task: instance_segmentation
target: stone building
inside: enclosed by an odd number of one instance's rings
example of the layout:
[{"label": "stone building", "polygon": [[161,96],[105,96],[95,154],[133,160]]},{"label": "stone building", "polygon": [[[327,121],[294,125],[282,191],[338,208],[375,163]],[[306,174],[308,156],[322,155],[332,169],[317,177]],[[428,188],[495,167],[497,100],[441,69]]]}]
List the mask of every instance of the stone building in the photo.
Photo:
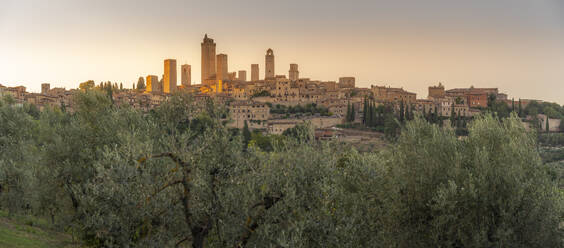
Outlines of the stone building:
[{"label": "stone building", "polygon": [[330,105],[328,107],[329,112],[333,113],[334,115],[345,116],[346,116],[348,109],[349,105],[340,103],[336,104]]},{"label": "stone building", "polygon": [[475,115],[474,114],[474,112],[470,111],[470,109],[469,105],[462,103],[463,104],[458,104],[451,99],[453,98],[445,98],[440,100],[436,101],[438,113],[439,116],[448,117],[450,117],[453,111],[457,116],[459,115],[467,117]]},{"label": "stone building", "polygon": [[438,108],[437,108],[439,117],[440,116],[450,116],[450,114],[452,110],[452,105],[455,103],[451,101],[453,100],[447,99],[446,98],[444,99],[438,100],[436,103]]},{"label": "stone building", "polygon": [[250,95],[248,95],[246,89],[244,88],[238,87],[234,87],[231,93],[231,97],[232,97],[236,100],[248,100],[250,97]]},{"label": "stone building", "polygon": [[499,92],[497,88],[474,88],[473,86],[469,88],[459,88],[448,90],[446,92],[446,96],[454,98],[459,97],[464,98],[470,107],[487,107],[488,103],[488,96],[492,94],[498,96]]},{"label": "stone building", "polygon": [[339,78],[339,82],[338,84],[339,88],[355,88],[355,77],[341,77]]},{"label": "stone building", "polygon": [[303,120],[297,119],[278,119],[276,120],[272,120],[268,121],[268,123],[267,132],[270,134],[274,134],[279,135],[283,133],[287,129],[295,127],[298,123],[303,123]]},{"label": "stone building", "polygon": [[472,86],[469,88],[458,88],[447,90],[446,93],[447,96],[458,96],[463,95],[470,92],[477,92],[487,94],[492,94],[497,95],[499,92],[498,88],[476,88]]},{"label": "stone building", "polygon": [[146,78],[146,92],[148,92],[161,93],[162,91],[162,84],[161,86],[159,79],[158,81],[158,76],[154,75],[148,75]]},{"label": "stone building", "polygon": [[227,55],[225,54],[218,54],[216,57],[216,78],[218,81],[220,80],[224,81],[229,79],[228,66]]},{"label": "stone building", "polygon": [[245,75],[247,75],[245,70],[239,70],[238,73],[238,79],[239,81],[243,81],[243,82],[247,81],[247,76]]},{"label": "stone building", "polygon": [[44,95],[48,94],[48,93],[50,89],[50,84],[48,83],[45,83],[41,84],[41,94],[45,94]]},{"label": "stone building", "polygon": [[469,106],[465,104],[456,104],[455,102],[454,107],[454,112],[456,115],[457,116],[462,116],[466,117],[471,116],[471,114],[469,110]]},{"label": "stone building", "polygon": [[333,91],[337,90],[337,83],[334,81],[325,81],[327,82],[322,82],[320,83],[323,88],[329,91]]},{"label": "stone building", "polygon": [[275,78],[275,58],[273,52],[273,50],[269,48],[265,56],[265,80]]},{"label": "stone building", "polygon": [[[560,132],[564,131],[564,130],[560,130],[560,122],[563,120],[557,119],[552,119],[548,118],[549,124],[549,132]],[[539,124],[541,128],[542,132],[546,132],[546,126],[547,116],[543,114],[539,114],[535,117],[541,122]],[[528,116],[527,119],[531,120],[532,118],[532,116]]]},{"label": "stone building", "polygon": [[300,100],[300,89],[298,88],[292,87],[292,86],[291,82],[287,79],[279,78],[277,78],[275,84],[275,89],[271,91],[271,93],[278,103],[279,102],[289,102],[297,105]]},{"label": "stone building", "polygon": [[438,86],[432,86],[428,87],[428,98],[429,100],[445,98],[445,89],[441,82]]},{"label": "stone building", "polygon": [[39,109],[40,110],[42,110],[46,107],[51,107],[51,108],[55,107],[59,107],[61,104],[58,97],[54,96],[50,96],[43,94],[31,93],[27,93],[24,98],[27,103],[36,105]]},{"label": "stone building", "polygon": [[246,121],[249,128],[254,129],[267,129],[267,122],[270,117],[270,109],[267,104],[251,101],[235,101],[230,104],[229,107],[230,116],[232,120],[232,122],[228,124],[230,127],[239,128],[243,128]]},{"label": "stone building", "polygon": [[375,98],[380,101],[387,102],[397,103],[402,101],[406,103],[416,103],[416,93],[414,93],[403,90],[403,88],[394,88],[382,86],[371,86],[371,89]]},{"label": "stone building", "polygon": [[163,92],[166,93],[173,93],[176,91],[177,81],[177,67],[176,60],[174,59],[166,59],[164,62],[164,66],[163,85]]},{"label": "stone building", "polygon": [[466,98],[467,102],[470,107],[482,107],[484,108],[488,106],[488,94],[484,92],[474,91],[476,92],[467,92],[464,94],[464,98]]},{"label": "stone building", "polygon": [[289,76],[289,80],[292,81],[297,81],[299,78],[299,74],[298,65],[296,64],[290,64]]},{"label": "stone building", "polygon": [[251,81],[254,82],[259,80],[259,64],[251,64]]},{"label": "stone building", "polygon": [[333,116],[333,117],[311,116],[313,117],[308,117],[304,119],[274,119],[268,121],[268,126],[267,130],[269,134],[276,134],[280,135],[286,130],[294,127],[298,124],[309,122],[314,128],[324,128],[333,127],[339,124],[343,124],[343,118]]},{"label": "stone building", "polygon": [[189,87],[191,84],[191,65],[185,64],[181,66],[181,83],[184,88]]},{"label": "stone building", "polygon": [[434,113],[435,111],[436,105],[434,101],[430,100],[421,99],[417,99],[416,102],[414,111],[423,115],[430,113]]},{"label": "stone building", "polygon": [[233,81],[237,80],[237,72],[229,72],[228,75],[228,79],[229,81]]},{"label": "stone building", "polygon": [[201,45],[201,83],[209,85],[215,84],[216,68],[216,45],[213,39],[209,38],[206,34]]}]

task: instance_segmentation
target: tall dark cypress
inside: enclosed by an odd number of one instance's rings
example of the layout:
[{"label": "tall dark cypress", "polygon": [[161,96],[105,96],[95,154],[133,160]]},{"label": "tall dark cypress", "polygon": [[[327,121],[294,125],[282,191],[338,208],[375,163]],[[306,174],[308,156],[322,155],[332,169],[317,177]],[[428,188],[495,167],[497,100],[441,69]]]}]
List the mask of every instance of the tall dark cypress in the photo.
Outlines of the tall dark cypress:
[{"label": "tall dark cypress", "polygon": [[519,99],[518,112],[518,116],[522,118],[523,117],[522,112],[522,108],[521,99]]},{"label": "tall dark cypress", "polygon": [[454,126],[455,117],[454,104],[452,104],[451,107],[451,113],[450,118],[451,126]]},{"label": "tall dark cypress", "polygon": [[405,116],[403,115],[405,114],[404,109],[404,104],[402,100],[400,103],[400,107],[399,118],[401,123],[405,122],[404,121]]},{"label": "tall dark cypress", "polygon": [[372,121],[372,127],[374,127],[378,125],[378,118],[377,113],[376,104],[374,101],[371,106],[371,111],[372,115],[371,113]]},{"label": "tall dark cypress", "polygon": [[354,122],[355,118],[355,111],[354,102],[351,106],[351,109],[350,122]]},{"label": "tall dark cypress", "polygon": [[362,124],[366,125],[366,116],[368,113],[368,98],[365,97],[364,100],[364,106],[362,110]]},{"label": "tall dark cypress", "polygon": [[434,111],[434,113],[432,117],[433,119],[433,123],[438,124],[438,120],[440,119],[438,115],[438,110],[437,106],[435,106]]},{"label": "tall dark cypress", "polygon": [[345,118],[346,122],[350,122],[351,116],[350,118],[351,114],[351,106],[350,101],[347,106],[347,111],[346,116]]}]

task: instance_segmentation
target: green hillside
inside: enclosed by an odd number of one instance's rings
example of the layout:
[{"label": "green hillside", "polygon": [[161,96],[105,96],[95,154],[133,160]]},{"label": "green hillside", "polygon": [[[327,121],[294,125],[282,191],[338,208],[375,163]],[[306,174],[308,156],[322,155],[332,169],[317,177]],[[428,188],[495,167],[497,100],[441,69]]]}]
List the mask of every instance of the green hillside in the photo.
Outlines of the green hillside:
[{"label": "green hillside", "polygon": [[4,213],[0,213],[0,248],[6,247],[15,248],[23,247],[28,248],[68,247],[81,247],[78,245],[73,245],[71,236],[63,233],[54,232],[41,227],[36,226],[40,221],[30,219],[30,218],[7,218]]}]

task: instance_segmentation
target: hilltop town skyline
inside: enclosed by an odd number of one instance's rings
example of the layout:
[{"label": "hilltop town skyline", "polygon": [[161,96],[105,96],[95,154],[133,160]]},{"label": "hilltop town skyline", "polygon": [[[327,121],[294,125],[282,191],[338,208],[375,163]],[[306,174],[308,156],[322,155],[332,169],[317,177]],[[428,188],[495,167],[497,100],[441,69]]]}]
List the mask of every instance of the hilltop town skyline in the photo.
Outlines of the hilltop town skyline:
[{"label": "hilltop town skyline", "polygon": [[0,0],[0,229],[0,247],[150,247],[209,248],[220,247],[564,247],[564,9],[564,0],[473,0],[469,1],[323,0]]},{"label": "hilltop town skyline", "polygon": [[[262,130],[271,134],[279,134],[304,122],[311,122],[314,128],[319,129],[351,124],[360,124],[370,127],[382,125],[385,118],[390,119],[390,114],[394,114],[401,122],[412,119],[416,113],[430,121],[448,123],[459,128],[463,127],[462,121],[479,116],[485,112],[494,111],[501,116],[508,116],[513,112],[526,119],[528,114],[539,120],[547,122],[547,131],[560,131],[561,116],[554,112],[561,107],[550,103],[542,99],[521,99],[507,94],[506,89],[495,87],[457,87],[447,86],[442,83],[428,85],[427,94],[418,94],[407,88],[373,84],[368,87],[358,86],[355,76],[343,75],[334,81],[325,81],[301,76],[299,64],[289,64],[288,73],[277,73],[281,70],[274,50],[270,48],[266,50],[262,64],[251,64],[251,72],[229,67],[229,54],[219,53],[221,48],[212,37],[205,34],[200,44],[201,83],[194,81],[191,64],[178,64],[175,58],[164,59],[162,63],[162,76],[158,76],[158,71],[139,76],[137,83],[132,83],[130,89],[122,83],[106,81],[98,82],[91,80],[80,83],[79,88],[70,90],[47,83],[41,84],[41,93],[28,92],[26,86],[8,87],[0,84],[0,96],[10,95],[20,107],[26,104],[36,105],[40,110],[47,108],[59,108],[65,111],[75,112],[75,98],[79,92],[94,90],[105,92],[112,102],[118,106],[127,105],[143,111],[155,109],[179,92],[191,95],[199,104],[211,98],[228,108],[230,113],[224,117],[229,127]],[[540,103],[554,109],[547,111],[547,116],[539,116],[538,107]]]},{"label": "hilltop town skyline", "polygon": [[[214,39],[206,33],[201,44],[202,46],[200,53],[201,63],[188,64],[179,62],[174,57],[164,58],[165,70],[158,71],[154,71],[141,75],[147,84],[151,81],[161,82],[160,91],[169,86],[164,86],[163,81],[166,75],[174,74],[173,79],[176,83],[173,85],[173,89],[181,85],[186,84],[194,86],[201,85],[212,85],[217,84],[217,80],[221,79],[229,81],[234,80],[240,80],[241,73],[245,73],[242,81],[254,82],[260,80],[274,79],[277,77],[284,77],[289,79],[295,81],[301,78],[309,80],[316,80],[328,82],[338,82],[340,78],[347,77],[352,77],[355,87],[366,88],[372,87],[374,83],[360,81],[353,75],[343,75],[335,80],[333,79],[325,80],[317,78],[310,78],[302,75],[307,75],[307,71],[300,75],[299,64],[295,63],[274,67],[274,57],[272,47],[266,50],[267,58],[260,63],[259,62],[238,67],[229,66],[229,58],[228,54],[222,52],[221,45],[217,48]],[[390,87],[403,89],[407,91],[413,91],[420,96],[424,96],[427,92],[427,88],[436,84],[446,84],[440,80],[435,82],[423,83],[425,87],[425,91],[421,92],[404,87],[401,83],[385,82],[375,83],[385,87]],[[124,82],[108,80],[101,80],[96,83],[110,82],[122,85],[127,89],[132,89],[137,82]],[[94,80],[88,79],[76,83],[75,86],[66,87],[67,84],[59,84],[46,82],[41,84],[48,84],[52,87],[60,87],[70,89],[77,89],[80,83],[91,80],[97,82]],[[25,86],[30,92],[43,92],[41,85],[38,90],[32,85],[28,88],[29,85],[21,84],[8,84],[3,85],[8,87]],[[473,87],[498,88],[495,84],[480,84],[476,85],[472,84],[452,88],[469,88]],[[209,49],[204,47],[206,41],[213,45],[213,54],[207,54]],[[225,68],[225,72],[215,72],[221,67]],[[213,69],[213,73],[204,67],[204,64]],[[512,89],[504,89],[504,93],[510,92]],[[193,70],[199,67],[202,73]],[[206,60],[208,61],[204,61],[204,57],[212,56]],[[172,93],[169,87],[166,93]],[[185,80],[186,74],[186,69],[189,76]],[[512,99],[520,99],[521,97],[515,98],[513,95]],[[288,67],[284,73],[284,66]],[[270,55],[270,63],[267,61]],[[452,84],[456,86],[461,84]],[[207,70],[210,72],[203,73]]]},{"label": "hilltop town skyline", "polygon": [[0,83],[7,86],[26,85],[31,91],[39,92],[41,83],[49,83],[54,86],[72,88],[85,80],[122,82],[128,87],[139,76],[151,73],[161,75],[162,59],[175,58],[178,64],[191,64],[195,83],[200,79],[200,43],[203,35],[208,32],[218,43],[218,53],[229,54],[228,67],[249,71],[252,63],[262,64],[265,49],[272,48],[277,56],[277,74],[286,74],[290,63],[300,64],[301,76],[326,81],[336,81],[342,75],[356,76],[358,86],[368,87],[372,84],[402,87],[423,95],[427,86],[441,82],[452,87],[497,87],[505,89],[508,94],[517,98],[532,98],[563,103],[564,33],[562,27],[562,4],[558,1],[513,1],[509,4],[482,1],[460,4],[438,1],[431,3],[396,4],[381,1],[342,3],[311,1],[307,3],[260,3],[255,1],[225,2],[221,4],[199,3],[172,0],[161,2],[137,1],[134,5],[127,1],[113,2],[80,3],[62,0],[49,3],[10,0],[1,2],[0,33],[4,38],[0,47]]}]

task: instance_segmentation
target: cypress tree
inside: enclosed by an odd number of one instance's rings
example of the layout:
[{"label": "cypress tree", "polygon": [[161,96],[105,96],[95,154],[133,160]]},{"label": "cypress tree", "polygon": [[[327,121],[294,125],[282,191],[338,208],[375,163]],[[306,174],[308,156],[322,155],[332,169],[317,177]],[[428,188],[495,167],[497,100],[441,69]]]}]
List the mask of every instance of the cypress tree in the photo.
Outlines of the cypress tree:
[{"label": "cypress tree", "polygon": [[372,110],[372,101],[369,101],[368,104],[368,106],[366,110],[367,114],[366,125],[367,127],[371,127],[373,123],[374,116],[374,112]]},{"label": "cypress tree", "polygon": [[247,122],[245,119],[242,135],[243,133],[243,140],[246,148],[249,143],[251,139],[251,133],[248,126]]},{"label": "cypress tree", "polygon": [[434,109],[433,119],[433,123],[438,124],[439,119],[440,119],[438,115],[438,109],[436,105]]},{"label": "cypress tree", "polygon": [[345,118],[346,122],[350,122],[351,110],[351,106],[350,102],[348,102],[347,109],[346,117]]},{"label": "cypress tree", "polygon": [[66,107],[63,101],[61,101],[60,104],[60,108],[63,113],[67,112],[66,111]]},{"label": "cypress tree", "polygon": [[145,82],[143,77],[139,77],[137,85],[137,89],[141,90],[144,89],[145,89],[146,85],[145,87]]},{"label": "cypress tree", "polygon": [[405,110],[406,114],[404,115],[406,115],[405,119],[408,121],[411,120],[412,116],[411,109],[410,105],[406,105]]},{"label": "cypress tree", "polygon": [[451,107],[451,111],[450,118],[451,126],[454,126],[455,117],[454,104],[452,104]]},{"label": "cypress tree", "polygon": [[405,116],[403,115],[405,114],[404,109],[404,104],[402,100],[400,103],[400,107],[399,118],[401,123],[405,122],[404,121]]},{"label": "cypress tree", "polygon": [[549,126],[549,118],[547,115],[546,120],[546,132],[548,133],[550,131]]},{"label": "cypress tree", "polygon": [[352,104],[351,107],[351,109],[350,122],[354,122],[355,118],[355,111],[354,104]]},{"label": "cypress tree", "polygon": [[512,112],[515,112],[515,102],[513,97],[512,100]]},{"label": "cypress tree", "polygon": [[460,111],[458,111],[457,115],[457,119],[456,124],[459,129],[462,125],[461,122],[461,118]]},{"label": "cypress tree", "polygon": [[384,124],[384,118],[385,112],[388,110],[384,107],[381,107],[377,109],[376,108],[375,112],[377,116],[376,125],[381,126],[385,125]]},{"label": "cypress tree", "polygon": [[378,119],[376,106],[375,102],[372,102],[371,109],[371,116],[372,120],[370,121],[372,121],[371,126],[374,127],[378,125]]},{"label": "cypress tree", "polygon": [[366,124],[366,120],[368,109],[368,100],[365,96],[363,110],[363,117],[362,122],[365,126]]},{"label": "cypress tree", "polygon": [[522,112],[522,108],[521,99],[519,99],[518,112],[518,116],[522,118],[523,117]]}]

